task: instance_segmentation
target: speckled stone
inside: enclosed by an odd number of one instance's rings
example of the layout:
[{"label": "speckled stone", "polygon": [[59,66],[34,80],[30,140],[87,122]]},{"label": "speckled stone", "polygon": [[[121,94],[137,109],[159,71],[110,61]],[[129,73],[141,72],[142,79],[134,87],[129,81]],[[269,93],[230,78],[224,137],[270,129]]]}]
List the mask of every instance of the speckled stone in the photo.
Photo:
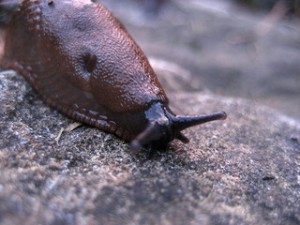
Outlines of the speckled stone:
[{"label": "speckled stone", "polygon": [[247,224],[286,224],[295,225],[300,223],[300,124],[274,110],[243,99],[229,98],[200,93],[187,93],[171,94],[172,108],[178,113],[186,114],[207,113],[223,110],[228,113],[228,120],[218,121],[186,130],[185,134],[191,139],[189,145],[174,141],[166,152],[155,154],[151,160],[147,159],[146,149],[137,155],[131,153],[127,144],[114,136],[87,126],[82,126],[70,132],[63,132],[59,141],[55,140],[61,129],[69,126],[73,121],[45,105],[38,96],[20,76],[11,71],[5,71],[0,73],[0,191],[0,224],[101,224],[105,225],[130,224],[197,225],[230,224],[234,225]]}]

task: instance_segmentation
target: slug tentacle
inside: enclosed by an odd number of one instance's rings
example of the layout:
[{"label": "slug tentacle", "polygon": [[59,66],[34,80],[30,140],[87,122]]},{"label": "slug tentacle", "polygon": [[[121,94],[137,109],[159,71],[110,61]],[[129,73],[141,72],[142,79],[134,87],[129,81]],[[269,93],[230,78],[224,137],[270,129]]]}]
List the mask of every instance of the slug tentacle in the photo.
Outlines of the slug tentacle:
[{"label": "slug tentacle", "polygon": [[208,114],[210,115],[198,116],[178,116],[172,117],[173,128],[176,130],[183,130],[189,127],[198,125],[212,121],[219,120],[225,120],[227,116],[225,112],[217,112],[219,113]]},{"label": "slug tentacle", "polygon": [[189,140],[185,135],[180,132],[179,132],[176,138],[177,139],[184,143],[188,143],[189,141]]},{"label": "slug tentacle", "polygon": [[177,139],[185,143],[189,142],[189,139],[182,134],[181,131],[189,127],[202,124],[208,122],[218,120],[224,120],[227,116],[225,112],[220,112],[202,116],[176,116],[160,103],[155,103],[150,107],[146,113],[146,117],[148,117],[150,122],[146,129],[139,134],[131,143],[131,147],[134,152],[136,152],[144,146],[150,144],[152,149],[153,146],[161,147],[165,148],[165,144],[173,140],[173,139]]},{"label": "slug tentacle", "polygon": [[153,123],[155,124],[151,124],[141,133],[131,142],[131,149],[135,152],[136,152],[142,148],[144,146],[154,141],[156,141],[161,138],[161,136],[160,127],[158,123]]}]

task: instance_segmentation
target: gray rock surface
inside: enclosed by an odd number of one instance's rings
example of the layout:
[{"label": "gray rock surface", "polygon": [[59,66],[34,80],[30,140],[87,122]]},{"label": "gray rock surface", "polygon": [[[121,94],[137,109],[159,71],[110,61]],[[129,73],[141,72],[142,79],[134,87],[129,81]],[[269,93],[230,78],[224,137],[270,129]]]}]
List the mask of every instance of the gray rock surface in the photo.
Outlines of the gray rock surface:
[{"label": "gray rock surface", "polygon": [[174,141],[167,152],[159,153],[148,161],[146,151],[134,156],[130,151],[127,144],[112,135],[104,133],[94,128],[82,126],[70,132],[64,132],[57,144],[55,139],[62,128],[66,128],[72,121],[46,106],[38,96],[20,76],[11,71],[5,71],[0,74],[0,137],[0,224],[99,224],[103,225],[134,224],[194,225],[205,224],[284,224],[295,225],[300,223],[300,123],[273,110],[246,100],[223,97],[200,93],[189,93],[171,94],[172,106],[176,112],[187,114],[206,113],[223,110],[229,114],[227,121],[220,121],[189,129],[185,133],[192,140],[186,145]]},{"label": "gray rock surface", "polygon": [[[114,136],[87,126],[82,126],[69,132],[65,131],[57,138],[63,129],[67,130],[74,122],[44,104],[40,98],[20,76],[11,71],[0,72],[0,224],[8,225],[19,224],[98,224],[102,225],[137,224],[188,225],[249,224],[300,225],[300,87],[299,22],[285,19],[277,24],[263,37],[252,39],[257,27],[266,15],[254,15],[216,4],[212,1],[180,0],[169,0],[153,15],[148,14],[144,18],[144,12],[137,3],[141,0],[125,0],[121,1],[101,0],[120,18],[150,58],[152,63],[168,93],[173,110],[180,114],[203,114],[223,110],[229,115],[226,121],[220,121],[189,129],[184,132],[191,139],[187,145],[174,141],[166,152],[157,153],[149,160],[145,149],[137,155],[131,153],[127,144]],[[217,1],[227,6],[230,1]],[[262,105],[274,107],[280,112]]]}]

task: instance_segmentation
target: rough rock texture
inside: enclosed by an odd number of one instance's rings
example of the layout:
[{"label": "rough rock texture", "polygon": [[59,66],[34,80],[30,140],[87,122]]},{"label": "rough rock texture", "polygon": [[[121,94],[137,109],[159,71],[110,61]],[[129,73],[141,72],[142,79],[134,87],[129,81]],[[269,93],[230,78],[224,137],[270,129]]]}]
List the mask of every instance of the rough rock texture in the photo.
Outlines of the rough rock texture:
[{"label": "rough rock texture", "polygon": [[245,100],[195,93],[171,95],[174,110],[185,114],[206,113],[225,109],[229,116],[226,121],[220,121],[189,129],[185,133],[192,140],[186,145],[174,141],[167,152],[157,154],[148,161],[145,151],[135,156],[130,152],[127,144],[113,136],[87,126],[82,126],[70,132],[64,132],[57,144],[55,139],[61,129],[66,127],[73,122],[57,112],[47,107],[23,79],[12,71],[0,72],[0,119],[0,224],[101,224],[106,225],[129,224],[162,224],[166,225],[199,224],[284,224],[296,225],[300,222],[300,124],[270,109]]},{"label": "rough rock texture", "polygon": [[[87,126],[82,126],[70,132],[65,132],[57,139],[62,130],[72,125],[73,121],[45,105],[39,97],[20,76],[11,71],[0,72],[0,224],[8,225],[19,224],[83,224],[117,225],[121,224],[170,225],[231,225],[251,224],[300,225],[300,122],[289,118],[286,114],[300,120],[300,54],[300,29],[296,21],[283,20],[264,36],[252,39],[257,27],[265,17],[216,7],[212,1],[178,0],[166,1],[156,13],[147,14],[145,19],[142,10],[132,3],[141,1],[124,0],[120,1],[102,0],[121,18],[135,38],[148,55],[167,91],[174,111],[184,114],[198,114],[224,110],[229,114],[227,121],[219,121],[186,130],[185,134],[192,140],[186,145],[176,141],[172,143],[168,151],[156,154],[148,161],[146,150],[137,155],[131,153],[127,144],[116,137]],[[199,1],[215,7],[213,11],[204,10]],[[285,114],[261,105],[266,104],[280,110]]]}]

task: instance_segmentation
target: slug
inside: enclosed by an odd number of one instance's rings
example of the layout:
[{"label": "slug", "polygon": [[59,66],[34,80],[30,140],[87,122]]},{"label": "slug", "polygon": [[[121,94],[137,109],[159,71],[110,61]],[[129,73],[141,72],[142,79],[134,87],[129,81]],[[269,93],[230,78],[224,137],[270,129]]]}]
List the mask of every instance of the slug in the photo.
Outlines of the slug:
[{"label": "slug", "polygon": [[222,112],[201,116],[179,116],[174,114],[168,106],[168,99],[155,73],[143,52],[123,26],[112,14],[109,10],[99,3],[89,0],[25,0],[20,3],[8,22],[5,32],[4,48],[0,60],[0,67],[7,69],[13,69],[20,73],[42,97],[46,103],[73,119],[98,128],[103,131],[112,133],[130,143],[133,150],[139,150],[145,146],[155,151],[165,149],[168,143],[174,139],[187,143],[189,139],[180,132],[189,127],[210,121],[225,119],[226,113]]}]

